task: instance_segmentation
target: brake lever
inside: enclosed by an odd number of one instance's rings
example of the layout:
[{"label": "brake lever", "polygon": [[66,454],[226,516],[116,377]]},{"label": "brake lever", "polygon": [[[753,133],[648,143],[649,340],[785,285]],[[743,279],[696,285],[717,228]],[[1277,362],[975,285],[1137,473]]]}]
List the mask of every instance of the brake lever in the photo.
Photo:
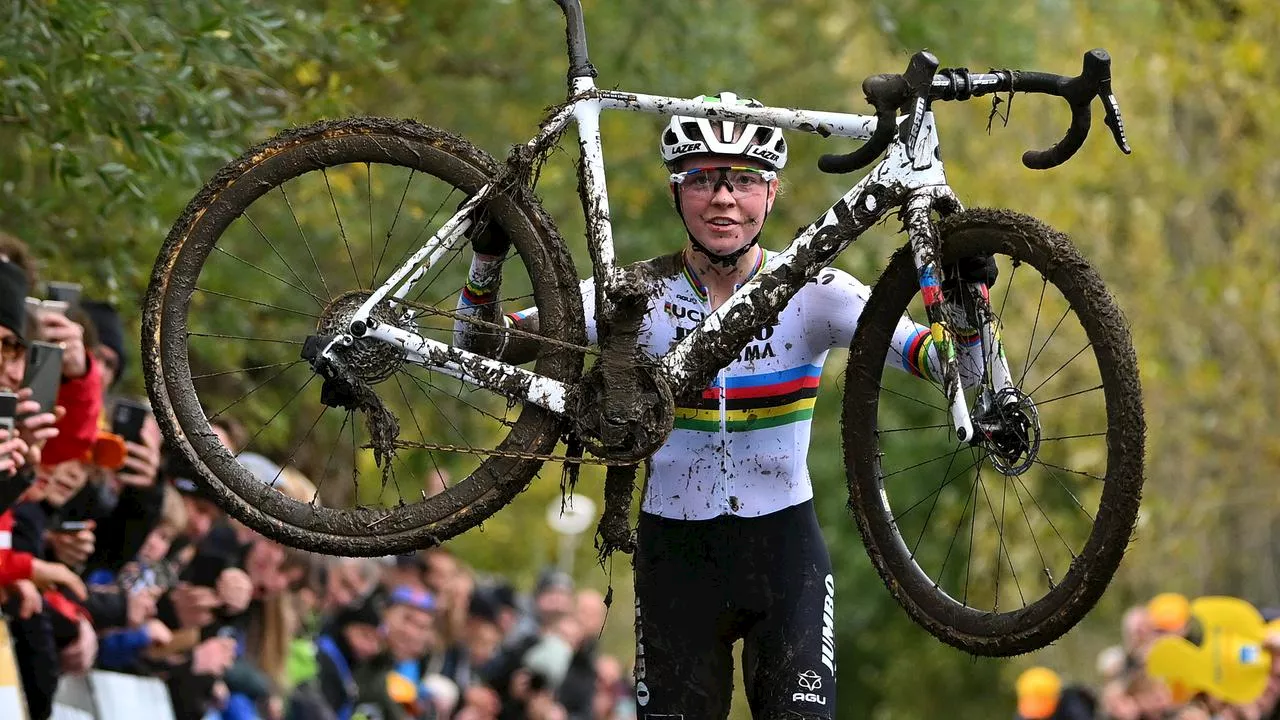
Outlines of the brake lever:
[{"label": "brake lever", "polygon": [[903,77],[912,97],[908,124],[905,129],[905,143],[908,158],[914,163],[918,152],[917,144],[924,121],[924,115],[928,107],[933,78],[939,66],[939,61],[932,53],[922,51],[914,54]]},{"label": "brake lever", "polygon": [[1105,123],[1110,129],[1117,145],[1124,154],[1131,154],[1132,150],[1128,143],[1118,102],[1111,88],[1110,78],[1100,84],[1098,95],[1103,105],[1105,112]]}]

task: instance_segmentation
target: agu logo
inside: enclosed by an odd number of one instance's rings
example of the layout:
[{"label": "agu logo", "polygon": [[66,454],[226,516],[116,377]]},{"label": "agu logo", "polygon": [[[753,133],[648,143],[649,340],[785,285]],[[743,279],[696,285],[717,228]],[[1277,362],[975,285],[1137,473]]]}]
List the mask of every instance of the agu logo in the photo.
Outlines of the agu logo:
[{"label": "agu logo", "polygon": [[805,692],[799,692],[793,693],[792,701],[796,701],[814,703],[825,706],[826,698],[816,692],[822,688],[822,679],[814,670],[810,669],[803,672],[798,675],[798,686]]}]

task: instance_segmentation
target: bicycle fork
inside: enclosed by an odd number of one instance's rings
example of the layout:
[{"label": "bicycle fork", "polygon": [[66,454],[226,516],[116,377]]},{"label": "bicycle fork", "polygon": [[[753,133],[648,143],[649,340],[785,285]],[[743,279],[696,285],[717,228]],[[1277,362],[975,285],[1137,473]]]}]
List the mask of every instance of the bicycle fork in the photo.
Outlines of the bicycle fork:
[{"label": "bicycle fork", "polygon": [[[943,391],[948,400],[951,420],[958,439],[963,442],[977,442],[980,438],[974,429],[974,419],[964,393],[960,354],[956,350],[961,341],[956,333],[956,319],[948,313],[947,301],[960,299],[944,297],[941,284],[943,273],[940,261],[940,238],[930,213],[937,205],[949,205],[958,210],[960,205],[945,187],[935,192],[923,192],[912,195],[905,204],[903,214],[931,335],[941,364]],[[969,344],[976,344],[983,349],[981,375],[983,379],[990,378],[989,397],[978,397],[979,407],[993,405],[994,398],[1013,385],[999,332],[998,319],[990,310],[988,288],[983,283],[972,283],[967,290],[978,301],[971,316],[977,319],[978,333]]]}]

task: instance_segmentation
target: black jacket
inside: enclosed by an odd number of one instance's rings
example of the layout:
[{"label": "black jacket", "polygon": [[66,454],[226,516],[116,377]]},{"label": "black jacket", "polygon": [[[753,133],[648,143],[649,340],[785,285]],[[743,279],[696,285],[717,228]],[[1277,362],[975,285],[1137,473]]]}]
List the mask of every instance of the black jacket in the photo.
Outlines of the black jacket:
[{"label": "black jacket", "polygon": [[[10,627],[29,714],[31,720],[46,720],[50,715],[60,673],[59,655],[54,639],[52,611],[47,609],[25,620],[19,619],[13,613]],[[21,503],[13,507],[14,519],[12,546],[15,551],[31,553],[35,558],[44,559],[44,535],[50,512],[48,507],[40,503]]]}]

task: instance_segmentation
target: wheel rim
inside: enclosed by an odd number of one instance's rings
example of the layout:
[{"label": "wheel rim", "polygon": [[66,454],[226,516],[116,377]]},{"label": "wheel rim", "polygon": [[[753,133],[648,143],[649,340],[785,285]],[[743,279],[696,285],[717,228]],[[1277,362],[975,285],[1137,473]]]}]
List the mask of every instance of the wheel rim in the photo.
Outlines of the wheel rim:
[{"label": "wheel rim", "polygon": [[[1064,243],[1049,252],[1014,235],[987,231],[947,236],[947,252],[1014,251],[1027,263],[1016,269],[1003,262],[1001,279],[992,290],[992,309],[1003,318],[1010,368],[1037,402],[1040,446],[1023,472],[1009,472],[993,489],[984,480],[993,471],[986,455],[999,447],[991,443],[965,448],[954,440],[940,388],[930,387],[932,408],[904,413],[902,405],[921,408],[920,381],[871,370],[869,355],[859,367],[875,377],[867,392],[849,400],[845,416],[859,431],[876,434],[876,440],[850,460],[851,490],[866,514],[858,518],[874,547],[878,569],[912,615],[942,639],[983,655],[1022,652],[1043,645],[1073,625],[1090,608],[1116,568],[1134,518],[1141,475],[1141,415],[1127,334],[1118,345],[1112,307],[1080,286],[1081,263],[1062,264],[1063,253],[1074,255]],[[1047,279],[1063,284],[1059,306],[1083,308],[1086,318],[1066,334],[1056,312],[1047,323],[1030,320],[1026,325],[1040,330],[1022,336],[1023,346],[1011,337],[1020,316],[1002,304],[1002,285],[1018,286],[1029,274],[1029,264],[1049,268]],[[902,254],[881,282],[900,310],[918,292],[910,259]],[[1080,432],[1062,431],[1061,417],[1072,412],[1098,425]],[[921,452],[920,446],[945,447],[947,442],[910,440],[926,431],[949,437],[953,451]],[[1082,346],[1096,351],[1093,367],[1081,372]],[[932,413],[933,421],[914,420],[917,432],[907,432],[903,419]],[[1137,458],[1118,456],[1107,447],[1131,449],[1137,436]],[[1112,422],[1136,405],[1136,425]],[[938,476],[931,485],[906,482],[912,474]],[[1053,359],[1053,366],[1037,379],[1034,369],[1037,362]],[[1064,335],[1080,341],[1069,350],[1056,350]],[[1028,578],[1018,564],[1049,571]],[[1053,305],[1036,294],[1028,301],[1042,308]],[[1091,373],[1095,381],[1080,386],[1077,376]],[[985,595],[972,585],[975,576],[984,579]],[[913,319],[923,322],[922,306],[915,302]],[[1095,407],[1063,411],[1063,406],[1090,404]],[[1047,489],[1059,491],[1053,503],[1046,502]],[[888,339],[863,338],[869,348]],[[1061,460],[1067,445],[1074,463]],[[1009,512],[1009,503],[1021,503],[1018,514]],[[1134,378],[1131,388],[1116,374]],[[1081,490],[1073,477],[1089,483]],[[1079,514],[1073,522],[1064,508]]]}]

